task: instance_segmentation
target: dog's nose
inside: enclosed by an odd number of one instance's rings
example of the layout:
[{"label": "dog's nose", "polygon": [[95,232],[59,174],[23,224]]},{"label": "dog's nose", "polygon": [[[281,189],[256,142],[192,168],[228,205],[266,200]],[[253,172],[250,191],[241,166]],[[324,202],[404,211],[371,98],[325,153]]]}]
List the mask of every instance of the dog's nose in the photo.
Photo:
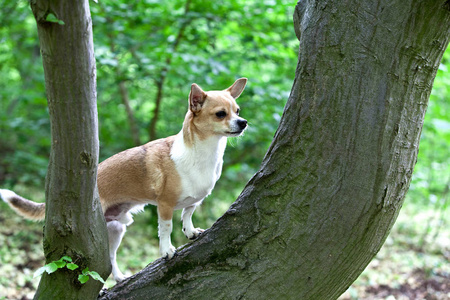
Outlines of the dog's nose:
[{"label": "dog's nose", "polygon": [[247,124],[247,120],[243,119],[239,119],[237,122],[237,123],[240,128],[241,129],[242,129],[246,128]]}]

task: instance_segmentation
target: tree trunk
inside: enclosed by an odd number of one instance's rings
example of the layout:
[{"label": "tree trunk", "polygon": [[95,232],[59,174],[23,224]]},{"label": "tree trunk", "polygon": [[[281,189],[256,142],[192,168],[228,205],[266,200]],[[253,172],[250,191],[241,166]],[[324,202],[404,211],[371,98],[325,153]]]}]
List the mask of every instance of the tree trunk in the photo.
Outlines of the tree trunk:
[{"label": "tree trunk", "polygon": [[397,217],[407,191],[416,159],[422,123],[433,81],[449,39],[450,19],[450,1],[426,1],[398,0],[308,1],[298,2],[294,17],[295,30],[300,42],[299,60],[293,87],[278,130],[260,169],[225,215],[194,242],[177,250],[179,255],[169,261],[158,260],[136,275],[111,289],[100,299],[149,299],[193,299],[336,299],[350,286],[380,249]]},{"label": "tree trunk", "polygon": [[[124,77],[121,73],[120,59],[117,57],[116,50],[115,36],[112,29],[107,34],[109,40],[110,48],[111,52],[113,53],[116,64],[115,69],[116,81],[118,85],[122,103],[125,107],[125,109],[130,129],[130,133],[133,140],[135,146],[141,145],[139,130],[134,115],[133,111],[130,104],[129,97],[128,89],[126,85],[126,81]],[[106,17],[107,23],[112,24],[114,19]],[[107,12],[104,13],[108,16]]]},{"label": "tree trunk", "polygon": [[[150,141],[154,140],[158,138],[156,128],[159,118],[160,110],[162,102],[164,92],[163,91],[166,78],[170,68],[174,53],[176,53],[179,45],[184,36],[184,33],[187,27],[192,21],[192,17],[188,17],[184,22],[182,22],[177,35],[173,43],[166,59],[165,64],[160,73],[159,78],[155,80],[157,91],[155,99],[155,106],[152,112],[152,119],[151,119],[148,127],[149,137]],[[191,0],[186,0],[184,8],[184,14],[187,15],[190,10]]]},{"label": "tree trunk", "polygon": [[105,277],[109,275],[111,268],[109,261],[106,225],[98,198],[96,183],[98,156],[98,133],[96,99],[96,68],[93,48],[92,27],[88,1],[70,1],[62,0],[56,1],[35,0],[30,3],[37,22],[44,69],[49,111],[51,123],[52,143],[46,185],[46,216],[44,228],[44,250],[47,263],[59,259],[65,255],[70,256],[79,267],[76,271],[61,269],[50,275],[44,273],[34,299],[95,299],[102,286],[100,282],[91,279],[83,286],[77,279],[82,270],[87,267]]},{"label": "tree trunk", "polygon": [[[126,86],[126,81],[122,80],[117,76],[119,80],[119,89],[122,101],[123,105],[124,104],[130,129],[130,133],[132,137],[134,145],[136,146],[141,145],[140,137],[139,133],[139,129],[136,123],[136,121],[130,104],[128,90]],[[116,61],[119,63],[119,60]]]}]

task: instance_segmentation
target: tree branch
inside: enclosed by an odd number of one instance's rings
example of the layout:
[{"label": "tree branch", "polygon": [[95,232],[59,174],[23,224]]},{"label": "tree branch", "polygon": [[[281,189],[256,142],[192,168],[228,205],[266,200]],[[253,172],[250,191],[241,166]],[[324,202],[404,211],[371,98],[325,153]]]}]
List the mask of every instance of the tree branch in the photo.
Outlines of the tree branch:
[{"label": "tree branch", "polygon": [[[182,23],[177,35],[173,43],[170,51],[168,56],[165,61],[165,65],[161,70],[159,78],[155,80],[155,82],[157,89],[157,93],[155,99],[155,106],[152,112],[153,117],[150,122],[148,127],[149,139],[153,140],[157,138],[156,127],[158,121],[161,104],[163,98],[163,94],[164,84],[169,70],[171,65],[173,56],[176,52],[180,43],[184,36],[184,33],[186,29],[192,21],[192,18],[188,18],[185,22]],[[185,15],[189,13],[190,10],[191,0],[187,0],[185,4]]]},{"label": "tree branch", "polygon": [[[114,56],[113,58],[116,62],[116,66],[114,67],[115,71],[115,78],[118,85],[119,90],[122,102],[125,107],[127,118],[129,125],[130,131],[133,141],[136,146],[141,144],[140,138],[139,131],[133,111],[130,105],[129,98],[129,94],[128,89],[126,85],[126,80],[123,79],[123,75],[120,69],[120,61],[117,56],[116,51],[116,46],[115,39],[111,31],[107,34],[109,41],[110,45],[110,49]],[[108,24],[110,24],[114,21],[105,13]]]}]

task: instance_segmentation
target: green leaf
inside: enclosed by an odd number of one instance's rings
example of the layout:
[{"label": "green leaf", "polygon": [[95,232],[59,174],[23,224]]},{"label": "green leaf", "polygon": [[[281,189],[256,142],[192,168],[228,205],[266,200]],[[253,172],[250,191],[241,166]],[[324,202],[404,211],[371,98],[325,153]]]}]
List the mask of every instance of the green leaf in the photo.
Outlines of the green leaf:
[{"label": "green leaf", "polygon": [[68,269],[73,270],[77,269],[79,266],[73,263],[68,263],[67,266]]},{"label": "green leaf", "polygon": [[50,274],[56,271],[58,268],[57,264],[54,262],[52,262],[44,266],[45,270],[48,274]]},{"label": "green leaf", "polygon": [[[89,269],[87,266],[82,272],[81,276],[80,274],[78,278],[78,279],[82,284],[86,282],[89,278],[90,275],[93,279],[100,281],[104,284],[105,284],[105,281],[103,279],[97,272],[93,271],[89,271]],[[87,280],[86,278],[87,276]]]},{"label": "green leaf", "polygon": [[89,271],[88,273],[92,278],[101,282],[104,284],[105,284],[105,281],[103,279],[97,272],[93,271]]},{"label": "green leaf", "polygon": [[64,268],[62,267],[66,266],[66,262],[61,260],[56,261],[52,262],[58,267],[56,268]]},{"label": "green leaf", "polygon": [[46,267],[44,266],[42,267],[41,267],[38,269],[36,271],[33,276],[33,278],[35,278],[40,276],[46,271]]},{"label": "green leaf", "polygon": [[[40,276],[46,271],[49,275],[50,274],[56,271],[57,269],[65,267],[67,264],[66,260],[67,261],[71,262],[72,260],[71,258],[67,256],[63,256],[62,258],[56,261],[50,262],[52,263],[47,264],[40,268],[34,273],[33,278]],[[70,263],[70,267],[68,266],[69,269],[73,270],[79,267],[75,264]]]},{"label": "green leaf", "polygon": [[64,21],[58,19],[53,13],[49,13],[46,17],[45,21],[46,20],[48,22],[59,23],[57,24],[63,25],[65,24]]},{"label": "green leaf", "polygon": [[79,279],[80,283],[84,284],[85,283],[89,280],[89,276],[87,275],[81,274],[78,276],[78,281]]},{"label": "green leaf", "polygon": [[70,262],[72,262],[72,258],[68,256],[64,256],[59,260],[64,260]]}]

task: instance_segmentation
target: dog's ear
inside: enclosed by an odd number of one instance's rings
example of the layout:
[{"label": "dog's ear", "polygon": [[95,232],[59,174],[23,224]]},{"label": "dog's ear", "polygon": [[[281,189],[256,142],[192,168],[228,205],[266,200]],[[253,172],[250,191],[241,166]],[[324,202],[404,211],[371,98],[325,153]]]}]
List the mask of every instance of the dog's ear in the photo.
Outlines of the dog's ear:
[{"label": "dog's ear", "polygon": [[203,104],[206,97],[206,94],[197,84],[193,83],[191,87],[191,90],[189,96],[189,100],[190,108],[192,112],[197,113],[201,110]]},{"label": "dog's ear", "polygon": [[247,81],[247,78],[239,78],[241,79],[237,79],[233,85],[226,90],[226,91],[230,92],[231,96],[235,99],[238,98],[244,89],[246,85]]}]

